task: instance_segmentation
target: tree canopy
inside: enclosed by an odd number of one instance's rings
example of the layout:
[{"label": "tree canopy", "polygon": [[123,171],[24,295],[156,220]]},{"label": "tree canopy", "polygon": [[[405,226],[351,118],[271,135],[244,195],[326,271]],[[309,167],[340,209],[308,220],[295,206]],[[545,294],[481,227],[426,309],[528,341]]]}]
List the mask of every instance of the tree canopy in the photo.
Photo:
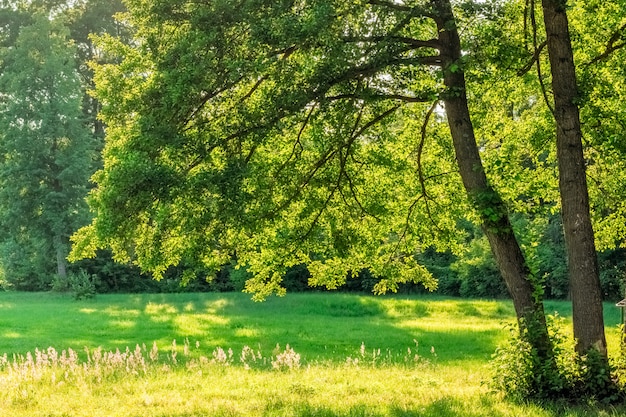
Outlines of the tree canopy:
[{"label": "tree canopy", "polygon": [[[445,95],[433,10],[428,2],[344,1],[287,2],[271,4],[261,1],[197,3],[131,1],[121,21],[134,35],[132,44],[104,36],[98,42],[115,63],[97,67],[96,97],[104,104],[101,118],[109,127],[104,169],[95,177],[98,187],[89,200],[96,215],[92,225],[78,233],[75,254],[89,255],[98,247],[112,246],[119,259],[135,259],[141,266],[158,274],[174,264],[213,271],[234,257],[258,276],[249,285],[250,291],[277,291],[284,267],[306,262],[313,273],[312,282],[332,286],[367,266],[384,278],[378,290],[394,289],[397,282],[416,280],[435,285],[427,272],[413,261],[412,254],[432,245],[444,249],[461,249],[464,237],[455,226],[459,218],[479,219],[481,213],[472,213],[466,197],[458,193],[461,183],[453,150],[442,122],[444,112],[436,103]],[[541,21],[524,2],[470,2],[457,5],[458,19],[467,35],[461,40],[470,53],[455,65],[467,72],[469,83],[486,87],[469,89],[481,154],[489,179],[504,199],[509,210],[539,216],[559,209],[553,120],[541,92],[549,75]],[[602,47],[607,36],[598,35],[575,51]],[[614,58],[589,51],[585,52],[596,65]],[[605,31],[618,29],[620,19],[614,14]],[[599,234],[614,236],[619,227],[611,224]],[[532,256],[537,240],[524,243],[525,252]],[[576,6],[573,16],[584,15],[585,6]],[[617,46],[623,29],[608,48]],[[597,82],[583,77],[583,87]],[[577,25],[591,21],[579,18]],[[597,225],[607,224],[600,216]]]},{"label": "tree canopy", "polygon": [[132,3],[125,19],[136,31],[137,44],[130,46],[104,36],[99,44],[122,61],[118,64],[100,66],[96,73],[97,96],[103,104],[102,118],[109,128],[104,170],[94,177],[99,186],[90,199],[96,215],[93,225],[79,232],[75,252],[85,254],[99,246],[112,246],[119,258],[135,257],[141,266],[158,273],[176,264],[217,268],[234,256],[257,276],[247,289],[264,293],[279,291],[281,272],[288,266],[306,262],[313,276],[312,282],[332,287],[366,267],[384,278],[376,290],[393,290],[399,281],[422,281],[429,287],[436,285],[426,270],[414,261],[414,251],[433,245],[446,249],[459,244],[454,220],[467,210],[465,199],[456,192],[460,185],[451,146],[442,130],[441,111],[433,104],[445,88],[430,65],[440,59],[435,52],[437,29],[426,17],[416,17],[416,10],[384,3],[325,1],[269,7],[261,2],[194,4],[184,2]]}]

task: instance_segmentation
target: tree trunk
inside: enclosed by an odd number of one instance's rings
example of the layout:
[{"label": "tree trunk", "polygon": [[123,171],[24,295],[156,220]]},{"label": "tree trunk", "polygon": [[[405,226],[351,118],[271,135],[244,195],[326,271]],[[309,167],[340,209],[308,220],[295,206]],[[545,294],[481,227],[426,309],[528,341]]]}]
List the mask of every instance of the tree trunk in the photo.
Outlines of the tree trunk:
[{"label": "tree trunk", "polygon": [[57,271],[57,275],[63,278],[67,277],[67,262],[66,260],[67,252],[62,242],[62,237],[59,235],[55,235],[53,239],[54,248],[56,256]]},{"label": "tree trunk", "polygon": [[577,352],[584,353],[595,347],[603,356],[607,355],[598,264],[589,209],[589,201],[586,178],[579,110],[576,103],[577,85],[573,55],[564,0],[542,0],[542,4],[547,37],[547,44],[552,76],[552,84],[554,99],[554,115],[556,123],[557,152],[563,225],[567,252],[571,294],[573,309],[573,325]]},{"label": "tree trunk", "polygon": [[462,181],[472,203],[481,216],[483,230],[489,241],[492,252],[512,299],[520,326],[520,330],[528,329],[528,340],[537,351],[544,363],[552,363],[552,345],[548,334],[542,300],[536,292],[524,256],[513,232],[505,205],[496,190],[491,187],[485,174],[476,141],[468,107],[464,74],[462,67],[460,40],[449,0],[433,0],[441,47],[442,66],[444,70],[444,82],[448,92],[442,97],[444,103]]}]

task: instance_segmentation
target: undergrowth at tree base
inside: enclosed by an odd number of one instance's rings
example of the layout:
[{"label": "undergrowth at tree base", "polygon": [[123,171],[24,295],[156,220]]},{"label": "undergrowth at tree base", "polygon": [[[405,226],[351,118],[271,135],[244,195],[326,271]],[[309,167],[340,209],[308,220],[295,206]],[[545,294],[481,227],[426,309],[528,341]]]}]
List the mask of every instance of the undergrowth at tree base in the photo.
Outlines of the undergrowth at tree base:
[{"label": "undergrowth at tree base", "polygon": [[568,404],[612,404],[623,403],[626,398],[626,343],[622,342],[619,355],[607,361],[599,351],[593,349],[582,355],[576,353],[574,347],[575,341],[563,333],[563,319],[557,315],[548,317],[548,328],[552,344],[552,362],[547,362],[541,358],[528,341],[530,337],[528,328],[520,332],[515,324],[510,326],[511,337],[496,349],[492,359],[493,378],[490,385],[493,390],[516,402],[528,401],[545,402],[564,402]]}]

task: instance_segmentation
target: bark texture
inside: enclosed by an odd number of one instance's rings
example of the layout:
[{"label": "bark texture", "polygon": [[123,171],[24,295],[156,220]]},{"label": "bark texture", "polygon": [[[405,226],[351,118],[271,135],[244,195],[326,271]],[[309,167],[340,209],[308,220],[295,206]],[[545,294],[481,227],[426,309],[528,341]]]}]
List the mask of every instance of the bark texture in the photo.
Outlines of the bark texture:
[{"label": "bark texture", "polygon": [[577,95],[577,83],[565,4],[564,0],[542,0],[542,5],[547,36],[547,44],[552,75],[552,86],[554,98],[554,115],[557,127],[556,138],[563,226],[568,258],[568,268],[573,309],[573,325],[577,352],[584,353],[595,347],[603,356],[607,355],[604,329],[602,300],[597,257],[592,226],[590,217],[589,204],[579,111],[576,101]]}]

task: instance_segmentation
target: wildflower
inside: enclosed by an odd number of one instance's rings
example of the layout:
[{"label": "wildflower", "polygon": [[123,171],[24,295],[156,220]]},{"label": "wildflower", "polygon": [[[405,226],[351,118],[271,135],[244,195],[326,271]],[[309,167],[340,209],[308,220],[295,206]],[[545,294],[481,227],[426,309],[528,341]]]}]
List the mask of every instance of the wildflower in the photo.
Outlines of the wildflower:
[{"label": "wildflower", "polygon": [[153,343],[153,345],[151,350],[149,353],[150,360],[153,362],[155,362],[157,361],[159,357],[157,344],[155,340]]},{"label": "wildflower", "polygon": [[177,362],[176,355],[177,357],[177,348],[176,341],[175,338],[172,342],[171,353],[171,359],[173,364],[176,364]]},{"label": "wildflower", "polygon": [[273,369],[292,369],[300,367],[300,354],[298,354],[287,344],[285,348],[284,352],[277,354],[275,360],[271,361]]},{"label": "wildflower", "polygon": [[229,358],[232,358],[232,351],[233,350],[229,349],[229,356],[221,347],[217,347],[212,353],[213,357],[212,363],[215,363],[227,366],[229,365]]}]

